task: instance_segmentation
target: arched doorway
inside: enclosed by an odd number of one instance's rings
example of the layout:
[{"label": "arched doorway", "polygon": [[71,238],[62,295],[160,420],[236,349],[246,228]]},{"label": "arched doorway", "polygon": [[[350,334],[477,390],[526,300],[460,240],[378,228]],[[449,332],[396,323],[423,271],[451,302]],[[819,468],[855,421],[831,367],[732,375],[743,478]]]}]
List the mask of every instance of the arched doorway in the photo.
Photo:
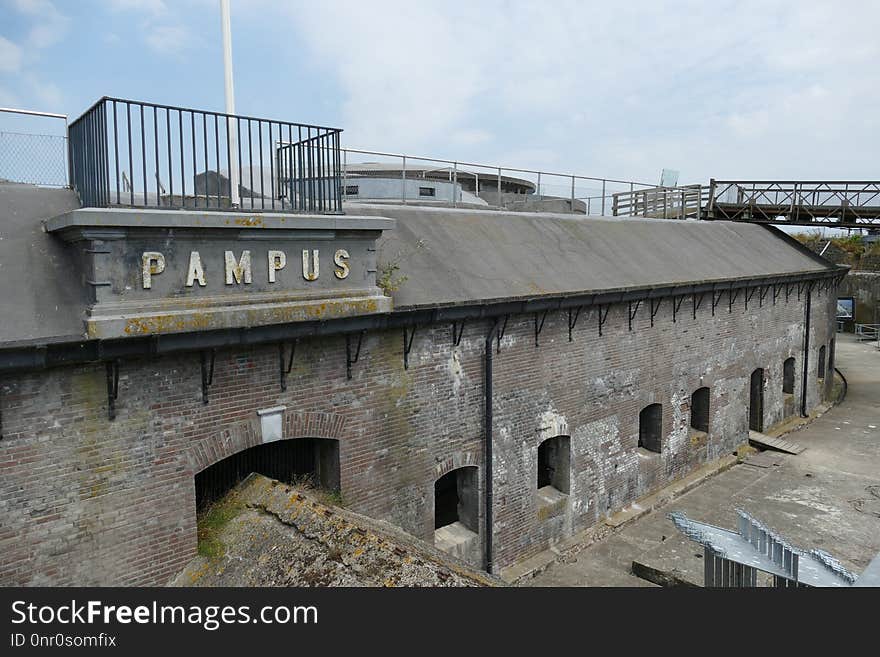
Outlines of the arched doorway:
[{"label": "arched doorway", "polygon": [[749,430],[760,432],[763,431],[764,419],[764,368],[757,368],[752,373],[750,378],[749,395]]},{"label": "arched doorway", "polygon": [[470,564],[477,565],[482,562],[482,547],[479,536],[479,511],[478,470],[476,466],[467,466],[453,469],[437,479],[434,484],[434,546],[442,551],[452,554]]},{"label": "arched doorway", "polygon": [[702,387],[695,390],[691,397],[691,403],[690,424],[691,428],[697,431],[708,433],[709,427],[710,405],[710,389],[707,387]]},{"label": "arched doorway", "polygon": [[660,453],[662,449],[662,405],[658,403],[654,403],[647,406],[640,411],[639,418],[639,434],[638,447],[654,453]]},{"label": "arched doorway", "polygon": [[337,440],[320,438],[297,438],[256,445],[231,455],[211,465],[195,475],[196,502],[198,512],[205,509],[252,473],[257,473],[287,483],[299,483],[317,487],[338,493],[340,486],[339,449]]}]

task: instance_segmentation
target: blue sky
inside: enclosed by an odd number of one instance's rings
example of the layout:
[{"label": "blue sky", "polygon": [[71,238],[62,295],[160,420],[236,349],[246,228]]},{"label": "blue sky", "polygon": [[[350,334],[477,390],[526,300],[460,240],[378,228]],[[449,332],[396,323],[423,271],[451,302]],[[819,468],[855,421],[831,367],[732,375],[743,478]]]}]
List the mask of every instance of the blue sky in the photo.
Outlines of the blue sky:
[{"label": "blue sky", "polygon": [[[367,2],[231,0],[237,113],[343,127],[345,146],[656,182],[663,167],[681,170],[683,182],[706,182],[708,178],[877,179],[880,157],[880,88],[878,81],[880,3],[849,1],[630,2],[619,3],[548,0],[542,3],[496,0],[465,3],[371,0]],[[65,113],[75,117],[103,94],[221,111],[224,105],[218,0],[0,0],[0,104]]]}]

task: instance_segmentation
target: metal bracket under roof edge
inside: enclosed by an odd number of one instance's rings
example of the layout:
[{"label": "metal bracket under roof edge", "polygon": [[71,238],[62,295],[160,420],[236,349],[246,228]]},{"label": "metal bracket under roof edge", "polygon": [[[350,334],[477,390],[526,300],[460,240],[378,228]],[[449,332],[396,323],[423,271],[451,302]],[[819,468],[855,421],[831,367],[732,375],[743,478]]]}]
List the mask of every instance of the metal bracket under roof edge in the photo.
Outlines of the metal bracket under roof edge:
[{"label": "metal bracket under roof edge", "polygon": [[213,382],[215,362],[216,350],[211,348],[210,350],[201,350],[200,355],[202,394],[202,403],[208,405],[208,391]]},{"label": "metal bracket under roof edge", "polygon": [[111,361],[107,361],[106,366],[106,377],[108,401],[108,417],[111,422],[116,419],[116,403],[118,396],[120,361],[117,359]]},{"label": "metal bracket under roof edge", "polygon": [[285,343],[281,341],[278,345],[279,351],[279,365],[280,387],[282,392],[287,390],[287,377],[291,372],[296,349],[299,339],[295,338],[291,344],[289,356],[285,356]]},{"label": "metal bracket under roof edge", "polygon": [[346,341],[346,371],[348,380],[352,380],[352,366],[358,362],[361,350],[362,343],[366,330],[362,330],[358,332],[357,345],[353,356],[352,353],[351,334],[347,333],[345,337]]}]

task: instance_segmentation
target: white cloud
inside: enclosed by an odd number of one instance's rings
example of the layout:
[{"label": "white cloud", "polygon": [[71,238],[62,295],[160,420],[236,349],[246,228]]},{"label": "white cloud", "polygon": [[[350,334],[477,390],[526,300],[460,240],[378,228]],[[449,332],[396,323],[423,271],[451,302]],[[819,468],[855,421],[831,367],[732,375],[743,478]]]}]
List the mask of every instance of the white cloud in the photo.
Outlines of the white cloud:
[{"label": "white cloud", "polygon": [[58,108],[62,106],[63,98],[63,94],[59,86],[53,82],[47,82],[34,75],[28,74],[24,80],[31,95],[36,101],[38,106],[50,108]]},{"label": "white cloud", "polygon": [[[876,62],[880,60],[880,42],[874,34],[880,21],[880,2],[851,2],[842,7],[826,3],[769,1],[597,4],[563,0],[551,4],[494,0],[463,5],[387,0],[313,3],[303,0],[285,7],[288,24],[312,55],[307,64],[334,76],[342,89],[346,143],[366,148],[417,151],[444,157],[492,159],[526,167],[553,166],[584,174],[598,174],[654,181],[662,167],[681,169],[683,182],[702,181],[712,176],[876,177],[875,153],[880,149],[880,90],[876,83]],[[237,6],[237,11],[268,11],[275,4]],[[518,155],[536,160],[513,160]]]},{"label": "white cloud", "polygon": [[21,48],[14,43],[5,38],[0,35],[0,73],[18,73],[21,67],[22,55]]},{"label": "white cloud", "polygon": [[173,54],[178,53],[188,48],[192,42],[192,38],[186,28],[180,25],[158,25],[148,29],[143,38],[149,47],[158,53],[163,54]]},{"label": "white cloud", "polygon": [[183,22],[180,15],[182,7],[180,2],[170,5],[163,0],[109,0],[110,10],[117,12],[130,12],[141,14],[140,25],[140,33],[145,44],[156,53],[162,55],[177,55],[193,46],[197,39]]},{"label": "white cloud", "polygon": [[21,105],[20,101],[17,95],[16,95],[0,84],[0,106],[17,107]]},{"label": "white cloud", "polygon": [[57,84],[44,82],[35,71],[41,59],[42,51],[60,42],[66,35],[69,25],[69,20],[50,0],[14,0],[11,5],[27,19],[29,26],[18,44],[0,35],[0,73],[11,75],[10,79],[19,92],[27,90],[26,98],[0,89],[0,96],[7,99],[7,104],[19,105],[25,102],[56,110],[62,103],[62,94]]},{"label": "white cloud", "polygon": [[69,25],[69,18],[61,13],[50,0],[15,0],[15,5],[20,13],[27,15],[32,19],[32,24],[26,39],[26,44],[36,49],[43,49],[54,45],[62,39],[66,33]]}]

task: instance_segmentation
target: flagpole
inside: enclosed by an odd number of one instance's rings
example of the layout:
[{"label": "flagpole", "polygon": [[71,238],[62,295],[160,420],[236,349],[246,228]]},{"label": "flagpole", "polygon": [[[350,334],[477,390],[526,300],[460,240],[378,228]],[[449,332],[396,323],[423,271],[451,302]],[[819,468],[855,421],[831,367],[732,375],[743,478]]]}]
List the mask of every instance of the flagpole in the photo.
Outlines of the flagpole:
[{"label": "flagpole", "polygon": [[[232,62],[231,27],[229,0],[220,0],[222,31],[226,114],[235,116],[235,107]],[[239,192],[239,174],[236,163],[231,155],[238,147],[236,123],[233,119],[228,122],[228,138],[230,158],[229,165],[229,177],[232,207],[239,207],[240,203]],[[219,184],[219,170],[218,172],[218,186]]]}]

